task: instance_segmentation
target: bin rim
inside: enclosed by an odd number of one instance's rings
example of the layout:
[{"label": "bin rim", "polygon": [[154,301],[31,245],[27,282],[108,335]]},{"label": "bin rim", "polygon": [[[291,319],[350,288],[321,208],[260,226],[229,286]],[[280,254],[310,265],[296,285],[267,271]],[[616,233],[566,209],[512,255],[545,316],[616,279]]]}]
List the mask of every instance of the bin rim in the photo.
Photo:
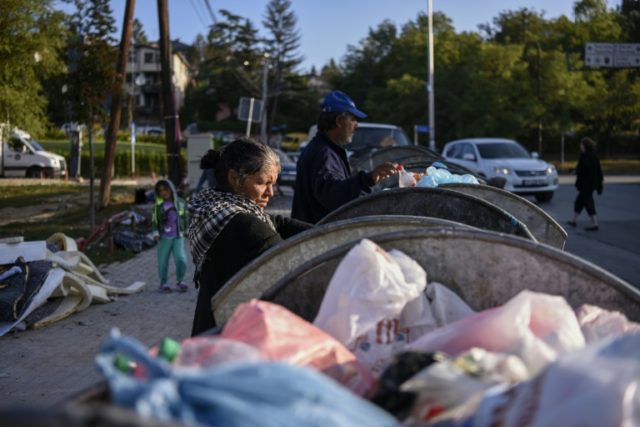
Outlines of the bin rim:
[{"label": "bin rim", "polygon": [[452,197],[452,198],[465,199],[494,211],[504,218],[510,217],[512,224],[516,225],[526,237],[533,241],[537,241],[528,228],[524,223],[510,213],[496,205],[474,196],[457,191],[440,188],[410,187],[412,188],[393,188],[388,190],[372,193],[363,197],[357,198],[337,208],[318,221],[317,225],[325,224],[334,221],[333,218],[337,217],[354,206],[369,203],[374,200],[387,197],[390,195],[394,195],[406,193],[407,195],[414,194],[419,195],[423,193],[427,194],[432,193],[439,194]]},{"label": "bin rim", "polygon": [[[409,240],[428,238],[444,239],[449,238],[456,238],[485,241],[484,242],[505,244],[523,249],[536,251],[542,255],[564,263],[581,270],[594,277],[616,290],[640,307],[640,290],[621,278],[606,270],[576,255],[558,249],[552,246],[513,235],[478,229],[458,229],[434,230],[421,229],[423,230],[401,231],[393,232],[371,236],[370,240],[381,246],[388,242],[400,239]],[[339,257],[344,257],[354,245],[353,243],[346,243],[326,252],[319,256],[302,264],[297,268],[289,272],[263,294],[261,299],[271,300],[290,282],[321,264]],[[628,318],[628,314],[624,313]]]},{"label": "bin rim", "polygon": [[561,236],[566,241],[568,234],[566,230],[552,217],[545,211],[537,205],[523,197],[516,194],[500,188],[484,184],[453,183],[449,183],[440,185],[442,188],[455,190],[460,187],[469,188],[479,187],[486,191],[490,191],[503,196],[507,198],[521,202],[529,209],[533,211],[538,215],[545,218],[545,219]]},{"label": "bin rim", "polygon": [[442,228],[461,228],[476,229],[476,227],[442,218],[408,215],[367,215],[317,225],[280,242],[267,250],[244,266],[229,279],[225,283],[211,299],[211,309],[215,312],[235,289],[258,268],[267,262],[271,261],[283,251],[294,247],[304,242],[312,239],[322,234],[351,228],[355,225],[385,224],[389,225],[403,223],[409,225],[415,225],[416,229],[436,223],[442,224]]}]

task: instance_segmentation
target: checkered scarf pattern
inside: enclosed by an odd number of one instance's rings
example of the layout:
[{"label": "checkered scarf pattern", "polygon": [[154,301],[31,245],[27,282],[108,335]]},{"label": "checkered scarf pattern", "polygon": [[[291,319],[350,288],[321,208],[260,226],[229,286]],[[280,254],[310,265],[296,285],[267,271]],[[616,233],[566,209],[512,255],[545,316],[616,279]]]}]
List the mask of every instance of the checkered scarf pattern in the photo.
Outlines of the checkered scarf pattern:
[{"label": "checkered scarf pattern", "polygon": [[240,213],[248,213],[254,215],[275,229],[270,217],[254,202],[240,195],[213,189],[205,189],[195,195],[193,199],[189,201],[188,208],[190,223],[186,235],[189,240],[194,263],[199,270],[207,252],[219,234],[234,216]]}]

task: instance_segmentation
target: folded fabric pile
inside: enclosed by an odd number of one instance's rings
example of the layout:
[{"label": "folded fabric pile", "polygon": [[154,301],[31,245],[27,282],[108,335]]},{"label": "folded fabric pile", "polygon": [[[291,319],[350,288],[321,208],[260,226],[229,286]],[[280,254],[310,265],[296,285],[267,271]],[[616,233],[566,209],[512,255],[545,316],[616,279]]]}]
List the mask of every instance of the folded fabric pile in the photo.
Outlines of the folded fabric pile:
[{"label": "folded fabric pile", "polygon": [[124,288],[110,285],[90,259],[83,253],[78,251],[76,241],[61,233],[56,233],[44,241],[8,243],[0,243],[0,337],[15,327],[39,328],[64,318],[74,313],[85,309],[93,303],[109,303],[112,296],[140,292],[147,283],[138,281]]}]

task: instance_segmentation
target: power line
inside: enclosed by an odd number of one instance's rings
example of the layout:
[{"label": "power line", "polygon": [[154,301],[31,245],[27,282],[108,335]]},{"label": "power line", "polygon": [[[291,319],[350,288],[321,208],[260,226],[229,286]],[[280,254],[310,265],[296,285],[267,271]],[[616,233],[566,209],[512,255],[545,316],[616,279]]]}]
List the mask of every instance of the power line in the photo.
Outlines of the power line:
[{"label": "power line", "polygon": [[197,3],[194,3],[194,0],[189,0],[193,10],[201,23],[205,29],[208,29],[209,27],[204,21],[202,16],[203,14],[201,10],[198,10],[198,8],[196,6]]},{"label": "power line", "polygon": [[212,8],[211,7],[209,0],[203,0],[204,3],[208,11],[213,25],[215,25],[217,22],[215,15]]}]

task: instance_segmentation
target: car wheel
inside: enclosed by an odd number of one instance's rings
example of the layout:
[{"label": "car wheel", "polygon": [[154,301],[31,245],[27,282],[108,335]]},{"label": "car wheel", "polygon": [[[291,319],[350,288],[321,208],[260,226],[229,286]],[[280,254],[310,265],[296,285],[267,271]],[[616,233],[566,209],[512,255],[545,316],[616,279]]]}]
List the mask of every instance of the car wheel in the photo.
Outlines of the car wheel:
[{"label": "car wheel", "polygon": [[542,192],[541,193],[537,193],[536,192],[535,197],[538,202],[548,202],[552,200],[554,193],[552,192]]},{"label": "car wheel", "polygon": [[38,167],[32,167],[28,169],[26,173],[26,177],[31,178],[40,178],[44,177],[44,171],[42,168]]}]

